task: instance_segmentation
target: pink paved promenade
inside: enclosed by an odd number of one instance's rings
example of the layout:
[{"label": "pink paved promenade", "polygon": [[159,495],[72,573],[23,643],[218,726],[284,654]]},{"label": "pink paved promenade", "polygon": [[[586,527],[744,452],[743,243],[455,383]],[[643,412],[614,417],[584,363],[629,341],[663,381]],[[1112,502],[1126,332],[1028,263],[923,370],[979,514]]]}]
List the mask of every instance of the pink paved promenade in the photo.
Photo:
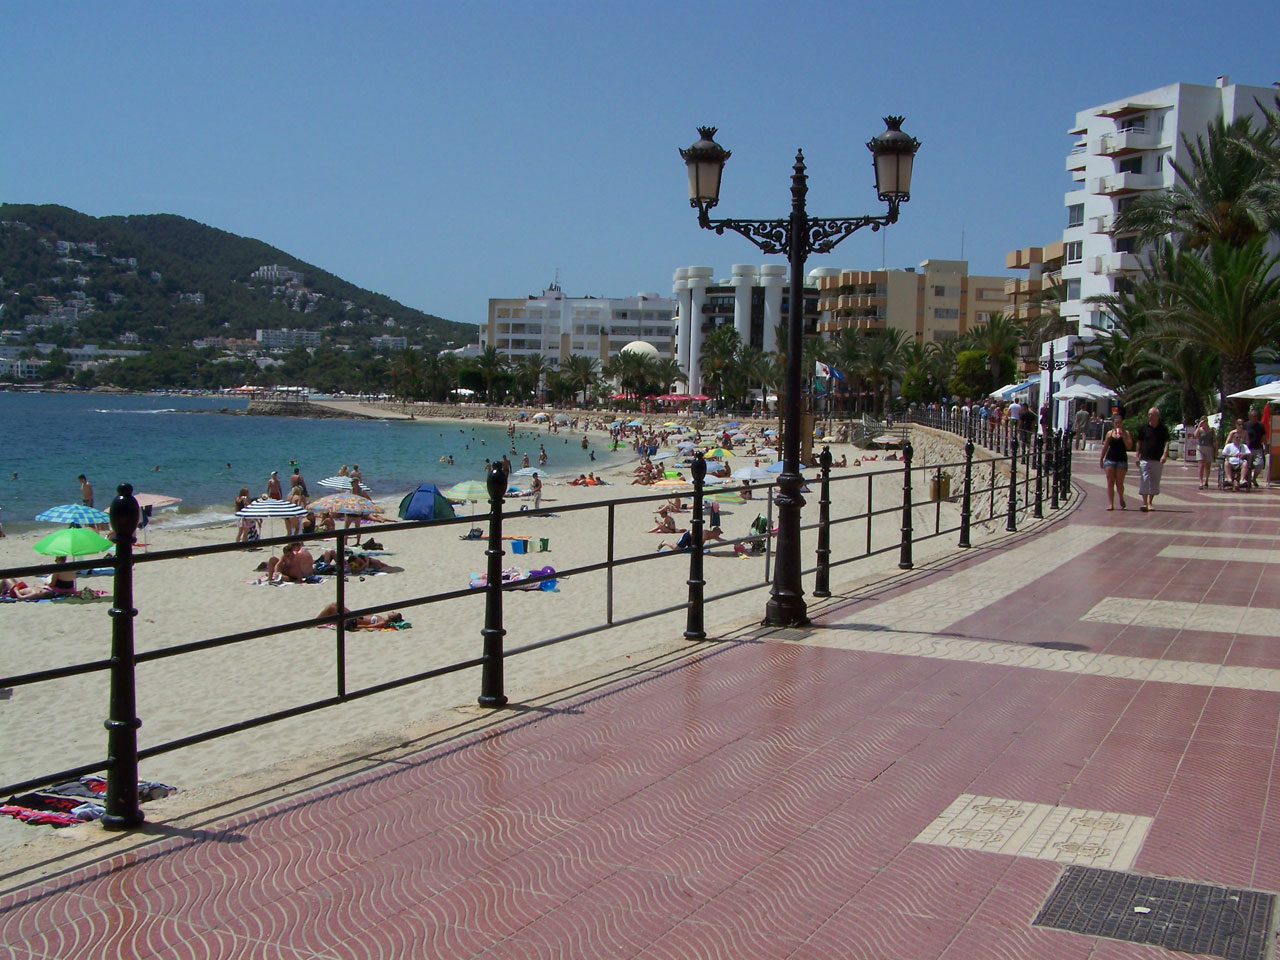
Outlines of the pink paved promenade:
[{"label": "pink paved promenade", "polygon": [[1202,493],[1172,468],[1156,513],[1107,512],[1094,476],[1086,476],[1068,517],[1035,533],[814,606],[814,630],[738,630],[592,693],[516,713],[497,727],[286,802],[0,895],[0,956],[7,958],[527,958],[991,960],[1166,960],[1188,954],[1032,924],[1068,864],[1269,891],[1280,889],[1280,774],[1275,764],[1280,713],[1280,650],[1268,624],[1280,613],[1280,495]]}]

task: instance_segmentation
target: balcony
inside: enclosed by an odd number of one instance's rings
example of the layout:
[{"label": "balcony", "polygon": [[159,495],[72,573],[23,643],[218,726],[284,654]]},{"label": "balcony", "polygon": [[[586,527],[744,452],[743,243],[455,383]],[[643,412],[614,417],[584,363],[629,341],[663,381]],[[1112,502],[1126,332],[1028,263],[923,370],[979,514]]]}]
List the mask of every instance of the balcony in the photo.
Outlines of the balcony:
[{"label": "balcony", "polygon": [[1155,149],[1160,146],[1160,136],[1156,132],[1140,127],[1134,127],[1112,134],[1106,134],[1099,138],[1090,142],[1089,153],[1104,156],[1116,156],[1137,151]]},{"label": "balcony", "polygon": [[1120,253],[1111,253],[1089,258],[1088,264],[1090,272],[1097,275],[1114,276],[1126,275],[1139,272],[1140,264],[1138,257],[1134,253],[1124,252]]},{"label": "balcony", "polygon": [[1110,215],[1098,216],[1088,218],[1089,232],[1095,234],[1104,234],[1109,233],[1114,222],[1114,217]]},{"label": "balcony", "polygon": [[1088,182],[1092,193],[1111,196],[1163,188],[1163,178],[1158,174],[1135,173],[1125,172],[1094,179]]},{"label": "balcony", "polygon": [[1071,152],[1066,159],[1066,171],[1084,170],[1088,156],[1084,147],[1076,147]]},{"label": "balcony", "polygon": [[1042,283],[1041,279],[1009,278],[1004,281],[1004,293],[1006,297],[1029,296],[1040,292],[1042,288]]}]

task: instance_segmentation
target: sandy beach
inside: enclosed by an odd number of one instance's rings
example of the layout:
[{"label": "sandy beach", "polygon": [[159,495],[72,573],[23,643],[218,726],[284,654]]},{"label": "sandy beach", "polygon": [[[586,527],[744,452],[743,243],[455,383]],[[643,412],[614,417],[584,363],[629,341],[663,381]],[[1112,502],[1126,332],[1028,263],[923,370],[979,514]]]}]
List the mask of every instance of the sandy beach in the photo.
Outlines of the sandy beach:
[{"label": "sandy beach", "polygon": [[[244,777],[271,777],[405,740],[409,735],[475,715],[480,672],[473,668],[145,760],[139,775],[177,786],[183,793],[158,803],[150,816],[242,787]],[[348,633],[346,656],[348,690],[480,656],[483,595],[410,608],[410,599],[467,587],[472,574],[485,570],[485,541],[459,539],[466,526],[430,527],[385,534],[374,524],[365,530],[383,545],[378,557],[400,571],[376,576],[349,576],[346,586],[348,607],[395,603],[413,625],[408,630]],[[336,630],[310,628],[138,666],[139,743],[143,747],[335,694]],[[256,569],[270,554],[262,549],[137,565],[135,582],[136,648],[141,652],[315,615],[336,596],[333,576],[318,584],[266,585]],[[101,672],[0,691],[0,780],[11,781],[103,758],[106,749],[107,673]],[[540,649],[506,660],[506,693],[515,704],[684,646],[685,612],[680,611]],[[0,676],[108,657],[110,640],[109,596],[95,600],[0,604]],[[560,578],[555,592],[507,592],[505,610],[508,649],[605,622],[609,614],[606,572]],[[548,551],[503,557],[504,566],[563,569],[605,561],[609,551],[608,510],[569,511],[552,517],[506,517],[504,534],[548,540]],[[688,554],[663,552],[658,560],[619,567],[612,576],[612,618],[617,621],[687,598]],[[764,561],[714,546],[704,562],[708,596],[755,583],[762,589],[708,605],[707,627],[760,619],[767,596]],[[870,491],[877,509],[902,503],[902,464],[882,457],[853,468],[856,449],[836,444],[832,452],[849,456],[851,466],[832,475],[858,474],[859,480],[832,484],[833,518],[860,512]],[[649,557],[676,536],[650,533],[659,502],[614,507],[613,557]],[[553,508],[655,492],[630,483],[635,461],[604,474],[609,486],[579,487],[548,480],[542,506]],[[145,531],[150,551],[187,548],[234,539],[233,527],[166,528],[162,518]],[[916,475],[917,530],[958,523],[958,505],[928,503],[922,477]],[[766,504],[760,490],[751,502],[722,505],[724,536],[742,537]],[[833,560],[866,549],[865,519],[832,527]],[[897,566],[893,550],[833,573],[833,588]],[[35,535],[0,540],[0,566],[31,563]],[[959,458],[948,437],[916,442],[916,464]],[[0,850],[23,843],[46,831],[0,817]],[[877,517],[872,546],[885,548],[899,541],[898,517]],[[917,561],[952,551],[956,537],[949,535],[916,545]],[[110,576],[82,576],[80,585],[110,592]],[[802,563],[813,565],[816,532],[804,533]],[[973,528],[975,543],[1004,525],[999,522]],[[817,485],[805,510],[805,523],[817,520]],[[270,521],[264,534],[282,535],[282,523]],[[484,510],[483,505],[462,505],[458,514]],[[688,512],[675,515],[680,528],[689,526]],[[756,459],[734,456],[734,469]],[[526,500],[511,500],[507,509],[517,511]]]}]

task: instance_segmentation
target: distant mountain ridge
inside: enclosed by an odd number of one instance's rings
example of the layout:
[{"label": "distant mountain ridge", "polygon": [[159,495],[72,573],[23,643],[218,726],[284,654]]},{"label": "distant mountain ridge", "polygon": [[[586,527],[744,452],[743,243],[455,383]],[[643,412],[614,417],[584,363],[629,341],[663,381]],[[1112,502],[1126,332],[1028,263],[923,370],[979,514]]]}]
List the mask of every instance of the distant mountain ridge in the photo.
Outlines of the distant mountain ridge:
[{"label": "distant mountain ridge", "polygon": [[[247,238],[179,216],[166,214],[93,217],[62,206],[0,203],[0,328],[22,330],[25,317],[44,317],[41,339],[57,342],[138,343],[144,346],[177,346],[212,337],[252,339],[257,328],[314,330],[336,343],[368,347],[370,336],[404,336],[410,345],[434,351],[474,341],[477,328],[410,308],[388,297],[364,289],[257,239]],[[302,280],[252,278],[255,271],[273,264],[302,275]]]}]

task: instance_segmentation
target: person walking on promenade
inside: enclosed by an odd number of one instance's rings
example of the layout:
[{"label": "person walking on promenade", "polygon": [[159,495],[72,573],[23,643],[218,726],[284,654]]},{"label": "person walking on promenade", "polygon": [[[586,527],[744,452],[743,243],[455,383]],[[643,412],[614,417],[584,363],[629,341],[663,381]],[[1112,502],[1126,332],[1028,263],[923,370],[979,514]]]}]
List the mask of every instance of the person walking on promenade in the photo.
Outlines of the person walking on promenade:
[{"label": "person walking on promenade", "polygon": [[1148,412],[1148,422],[1140,427],[1136,435],[1140,472],[1140,494],[1144,504],[1139,508],[1143,512],[1149,512],[1153,506],[1154,497],[1159,494],[1162,471],[1167,458],[1170,435],[1167,427],[1161,423],[1159,409],[1153,406]]},{"label": "person walking on promenade", "polygon": [[1194,437],[1197,447],[1199,489],[1207,489],[1209,485],[1212,466],[1216,456],[1216,440],[1214,431],[1208,423],[1207,416],[1202,416],[1199,421],[1194,432]]},{"label": "person walking on promenade", "polygon": [[1259,417],[1259,411],[1255,408],[1251,408],[1248,414],[1248,420],[1243,424],[1243,428],[1251,456],[1248,466],[1248,484],[1250,488],[1258,486],[1258,478],[1257,474],[1262,472],[1265,465],[1266,437],[1266,429]]},{"label": "person walking on promenade", "polygon": [[1118,494],[1122,511],[1127,508],[1124,493],[1124,483],[1128,465],[1127,452],[1133,445],[1133,440],[1128,430],[1124,427],[1122,415],[1116,413],[1112,419],[1112,429],[1108,431],[1104,439],[1100,456],[1100,467],[1104,470],[1107,481],[1108,511],[1114,510],[1116,494]]},{"label": "person walking on promenade", "polygon": [[1090,418],[1089,412],[1082,405],[1075,413],[1073,421],[1075,434],[1074,441],[1075,450],[1085,450],[1086,433]]},{"label": "person walking on promenade", "polygon": [[93,507],[94,503],[94,493],[92,485],[87,479],[84,474],[80,474],[77,479],[80,483],[80,492],[82,504],[88,507]]}]

